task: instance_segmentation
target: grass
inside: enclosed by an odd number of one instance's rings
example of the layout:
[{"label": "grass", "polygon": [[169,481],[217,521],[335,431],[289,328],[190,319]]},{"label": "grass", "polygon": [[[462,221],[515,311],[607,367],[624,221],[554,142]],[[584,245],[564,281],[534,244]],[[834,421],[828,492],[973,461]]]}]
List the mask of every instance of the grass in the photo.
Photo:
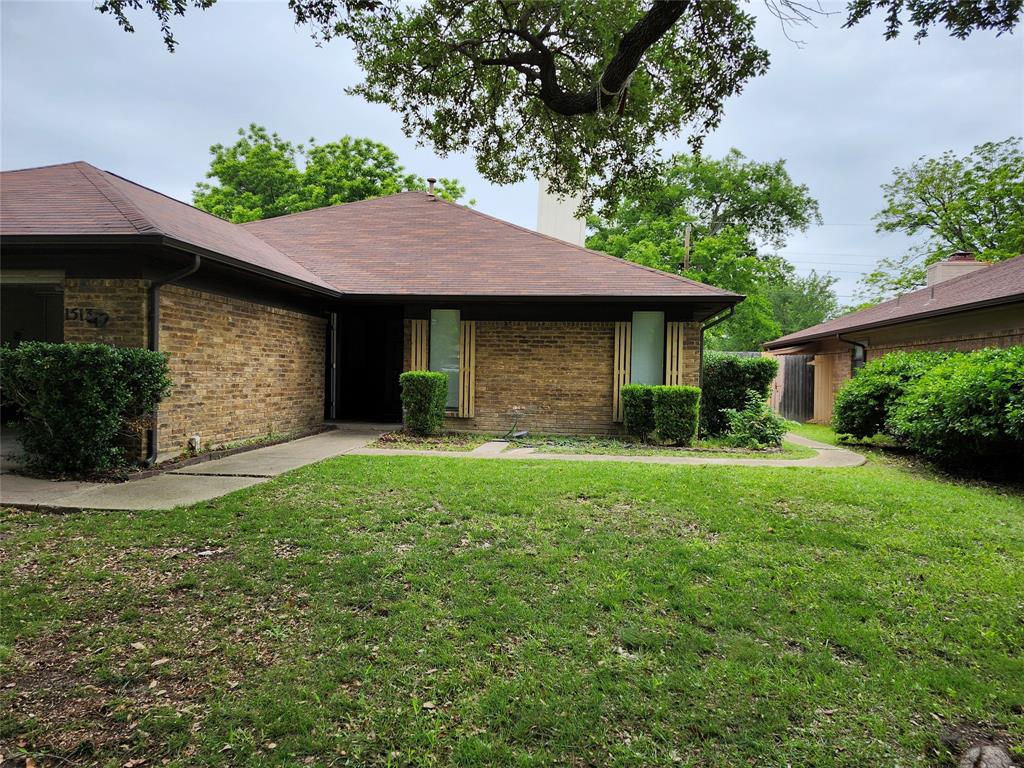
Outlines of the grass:
[{"label": "grass", "polygon": [[0,525],[0,743],[79,764],[202,766],[520,766],[951,765],[940,740],[943,730],[966,722],[999,731],[1019,750],[1024,730],[1024,498],[997,488],[951,483],[879,463],[843,470],[489,461],[457,462],[445,457],[347,457],[317,464],[212,502],[167,512],[52,515],[6,511]]},{"label": "grass", "polygon": [[740,458],[797,459],[815,456],[815,450],[784,441],[782,448],[778,450],[747,450],[728,447],[722,440],[708,439],[702,440],[689,447],[678,447],[647,444],[625,438],[605,436],[592,436],[536,435],[510,441],[514,447],[534,447],[538,452],[549,453],[665,456],[721,456]]}]

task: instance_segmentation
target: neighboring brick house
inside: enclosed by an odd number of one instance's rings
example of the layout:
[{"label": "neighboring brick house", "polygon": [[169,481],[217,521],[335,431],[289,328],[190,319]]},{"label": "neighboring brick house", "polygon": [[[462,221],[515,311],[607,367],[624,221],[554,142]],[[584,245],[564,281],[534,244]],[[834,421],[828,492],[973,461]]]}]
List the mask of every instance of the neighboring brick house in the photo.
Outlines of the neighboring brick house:
[{"label": "neighboring brick house", "polygon": [[[929,267],[926,287],[874,306],[813,326],[766,343],[763,348],[773,356],[812,355],[814,369],[813,420],[822,423],[830,422],[836,393],[861,365],[894,350],[947,350],[968,351],[989,347],[1005,347],[1024,344],[1024,256],[993,264],[975,260],[971,254],[961,252]],[[776,390],[784,384],[777,379]]]},{"label": "neighboring brick house", "polygon": [[398,378],[402,370],[431,368],[450,374],[449,426],[503,432],[518,408],[523,429],[557,432],[613,432],[621,427],[620,386],[628,381],[699,383],[704,323],[742,301],[742,296],[566,243],[417,191],[237,225],[82,162],[2,173],[0,180],[0,246],[2,250],[3,342],[32,338],[154,347],[168,354],[174,389],[161,408],[148,453],[161,459],[182,453],[194,435],[204,446],[311,429],[330,419],[392,421],[401,419]]}]

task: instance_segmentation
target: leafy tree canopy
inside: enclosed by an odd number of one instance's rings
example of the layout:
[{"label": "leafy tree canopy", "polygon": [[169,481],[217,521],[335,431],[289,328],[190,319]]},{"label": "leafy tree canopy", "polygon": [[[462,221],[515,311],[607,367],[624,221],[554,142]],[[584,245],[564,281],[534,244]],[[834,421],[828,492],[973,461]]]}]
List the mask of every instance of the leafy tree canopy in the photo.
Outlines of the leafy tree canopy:
[{"label": "leafy tree canopy", "polygon": [[839,315],[842,311],[833,288],[838,279],[830,275],[820,275],[813,270],[806,276],[788,275],[785,281],[780,284],[769,285],[766,292],[774,310],[774,316],[780,327],[780,335],[786,335],[819,323],[826,319]]},{"label": "leafy tree canopy", "polygon": [[[519,181],[530,175],[548,178],[554,192],[584,192],[588,202],[598,195],[607,202],[618,199],[624,179],[653,178],[658,161],[657,140],[687,130],[694,145],[719,124],[726,99],[740,92],[746,81],[767,71],[768,54],[754,42],[754,19],[737,0],[587,0],[537,3],[530,0],[422,0],[288,0],[297,22],[309,26],[318,42],[340,34],[352,43],[365,80],[350,91],[391,107],[402,117],[405,134],[432,145],[438,153],[473,150],[481,175],[498,184]],[[980,28],[1009,32],[1018,22],[1022,0],[850,0],[847,22],[851,26],[878,9],[886,13],[886,35],[893,38],[907,22],[921,35],[937,24],[961,38]],[[171,21],[191,9],[209,9],[217,0],[102,0],[97,9],[113,15],[120,27],[133,32],[130,12],[147,9],[157,16],[168,49],[176,47]],[[799,0],[766,0],[769,9],[786,25],[809,21],[815,9]]]},{"label": "leafy tree canopy", "polygon": [[[419,176],[405,172],[395,153],[383,144],[364,138],[342,137],[339,141],[318,144],[311,138],[308,145],[294,144],[256,124],[238,131],[240,138],[232,145],[215,144],[210,150],[212,158],[207,177],[217,182],[198,182],[193,193],[194,204],[199,208],[236,223],[267,218],[411,190],[426,190],[427,182]],[[465,194],[464,187],[453,179],[440,179],[434,190],[441,197],[456,202]]]},{"label": "leafy tree canopy", "polygon": [[892,181],[882,186],[886,205],[875,217],[879,232],[901,232],[910,236],[925,235],[925,241],[902,256],[884,260],[861,281],[864,296],[877,301],[896,293],[912,290],[924,284],[927,266],[946,257],[953,251],[968,251],[984,261],[1000,261],[1024,253],[1024,156],[1020,138],[1010,138],[1004,141],[981,144],[962,158],[948,151],[937,158],[921,158],[907,168],[895,168]]},{"label": "leafy tree canopy", "polygon": [[[586,245],[641,264],[679,274],[748,296],[730,320],[715,327],[707,339],[711,348],[739,350],[758,348],[762,342],[821,321],[836,310],[831,276],[796,277],[793,267],[779,256],[760,252],[761,247],[781,248],[788,236],[820,221],[818,206],[806,186],[793,182],[782,161],[763,163],[749,161],[735,148],[722,159],[700,159],[687,155],[674,156],[655,184],[647,184],[627,194],[607,217],[590,217],[591,234]],[[686,266],[686,228],[689,223],[691,232],[690,257]]]}]

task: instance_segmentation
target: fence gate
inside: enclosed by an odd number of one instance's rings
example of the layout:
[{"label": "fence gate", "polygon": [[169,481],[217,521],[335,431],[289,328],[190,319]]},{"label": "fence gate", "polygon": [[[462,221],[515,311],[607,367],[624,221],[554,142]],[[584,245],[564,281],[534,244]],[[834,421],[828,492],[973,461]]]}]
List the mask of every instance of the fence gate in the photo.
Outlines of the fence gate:
[{"label": "fence gate", "polygon": [[781,393],[778,399],[778,412],[785,418],[800,422],[808,421],[814,417],[814,367],[810,364],[814,356],[803,354],[793,354],[791,355],[782,355],[777,358],[780,364],[779,378],[781,382]]}]

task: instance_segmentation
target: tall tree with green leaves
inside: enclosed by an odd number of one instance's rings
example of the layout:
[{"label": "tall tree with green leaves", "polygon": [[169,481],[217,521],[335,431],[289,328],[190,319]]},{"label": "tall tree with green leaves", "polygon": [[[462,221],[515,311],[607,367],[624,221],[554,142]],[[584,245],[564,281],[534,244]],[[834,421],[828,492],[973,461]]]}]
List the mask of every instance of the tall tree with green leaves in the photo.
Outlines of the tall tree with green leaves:
[{"label": "tall tree with green leaves", "polygon": [[[545,176],[556,193],[584,192],[587,199],[617,200],[627,179],[654,178],[660,159],[657,142],[685,130],[695,147],[719,124],[726,101],[768,68],[768,53],[754,41],[754,19],[739,0],[577,0],[573,2],[534,2],[530,0],[422,0],[288,0],[297,22],[308,26],[318,42],[340,35],[350,40],[365,79],[349,91],[392,108],[401,118],[407,135],[432,146],[440,154],[473,150],[480,174],[498,184]],[[885,35],[894,38],[907,23],[921,36],[934,26],[944,26],[953,36],[964,37],[976,30],[1011,31],[1018,22],[1022,0],[849,0],[847,26],[877,11],[885,12]],[[173,17],[212,6],[217,0],[103,0],[97,7],[129,32],[134,30],[130,12],[147,9],[156,15],[170,51],[177,45],[171,27]],[[801,0],[765,0],[768,7],[786,26],[808,22],[817,11]]]},{"label": "tall tree with green leaves", "polygon": [[1020,138],[1012,137],[1003,141],[980,144],[962,158],[949,150],[936,158],[921,158],[906,168],[895,168],[892,181],[882,186],[886,205],[875,217],[878,232],[898,232],[911,236],[924,236],[924,241],[901,256],[882,260],[873,271],[863,278],[861,290],[865,297],[875,301],[924,285],[927,266],[946,257],[953,251],[969,251],[983,261],[1000,261],[1024,253],[1024,154]]},{"label": "tall tree with green leaves", "polygon": [[[233,145],[215,144],[210,150],[212,157],[207,177],[215,181],[198,183],[193,193],[193,202],[197,207],[236,223],[267,218],[411,190],[427,189],[427,180],[405,171],[394,152],[384,145],[366,138],[341,137],[338,141],[318,144],[312,138],[307,145],[291,143],[255,123],[239,131],[239,138]],[[435,190],[440,197],[456,202],[465,195],[464,187],[455,179],[440,179]]]},{"label": "tall tree with green leaves", "polygon": [[765,292],[772,305],[774,318],[779,323],[779,335],[786,335],[814,325],[838,315],[842,311],[834,289],[837,278],[827,274],[819,275],[814,269],[809,274],[802,276],[795,275],[795,271],[790,272],[782,283],[770,285]]},{"label": "tall tree with green leaves", "polygon": [[[775,303],[785,304],[785,295],[774,290],[790,284],[793,293],[803,293],[814,286],[798,284],[792,266],[769,250],[783,246],[788,236],[821,221],[818,206],[807,187],[792,180],[782,160],[769,163],[750,161],[734,148],[722,159],[696,158],[689,155],[675,155],[655,184],[644,184],[624,197],[609,216],[588,219],[593,232],[586,245],[635,262],[685,276],[747,295],[732,319],[716,327],[708,342],[712,348],[740,350],[753,349],[784,332]],[[691,246],[687,257],[687,228]]]}]

